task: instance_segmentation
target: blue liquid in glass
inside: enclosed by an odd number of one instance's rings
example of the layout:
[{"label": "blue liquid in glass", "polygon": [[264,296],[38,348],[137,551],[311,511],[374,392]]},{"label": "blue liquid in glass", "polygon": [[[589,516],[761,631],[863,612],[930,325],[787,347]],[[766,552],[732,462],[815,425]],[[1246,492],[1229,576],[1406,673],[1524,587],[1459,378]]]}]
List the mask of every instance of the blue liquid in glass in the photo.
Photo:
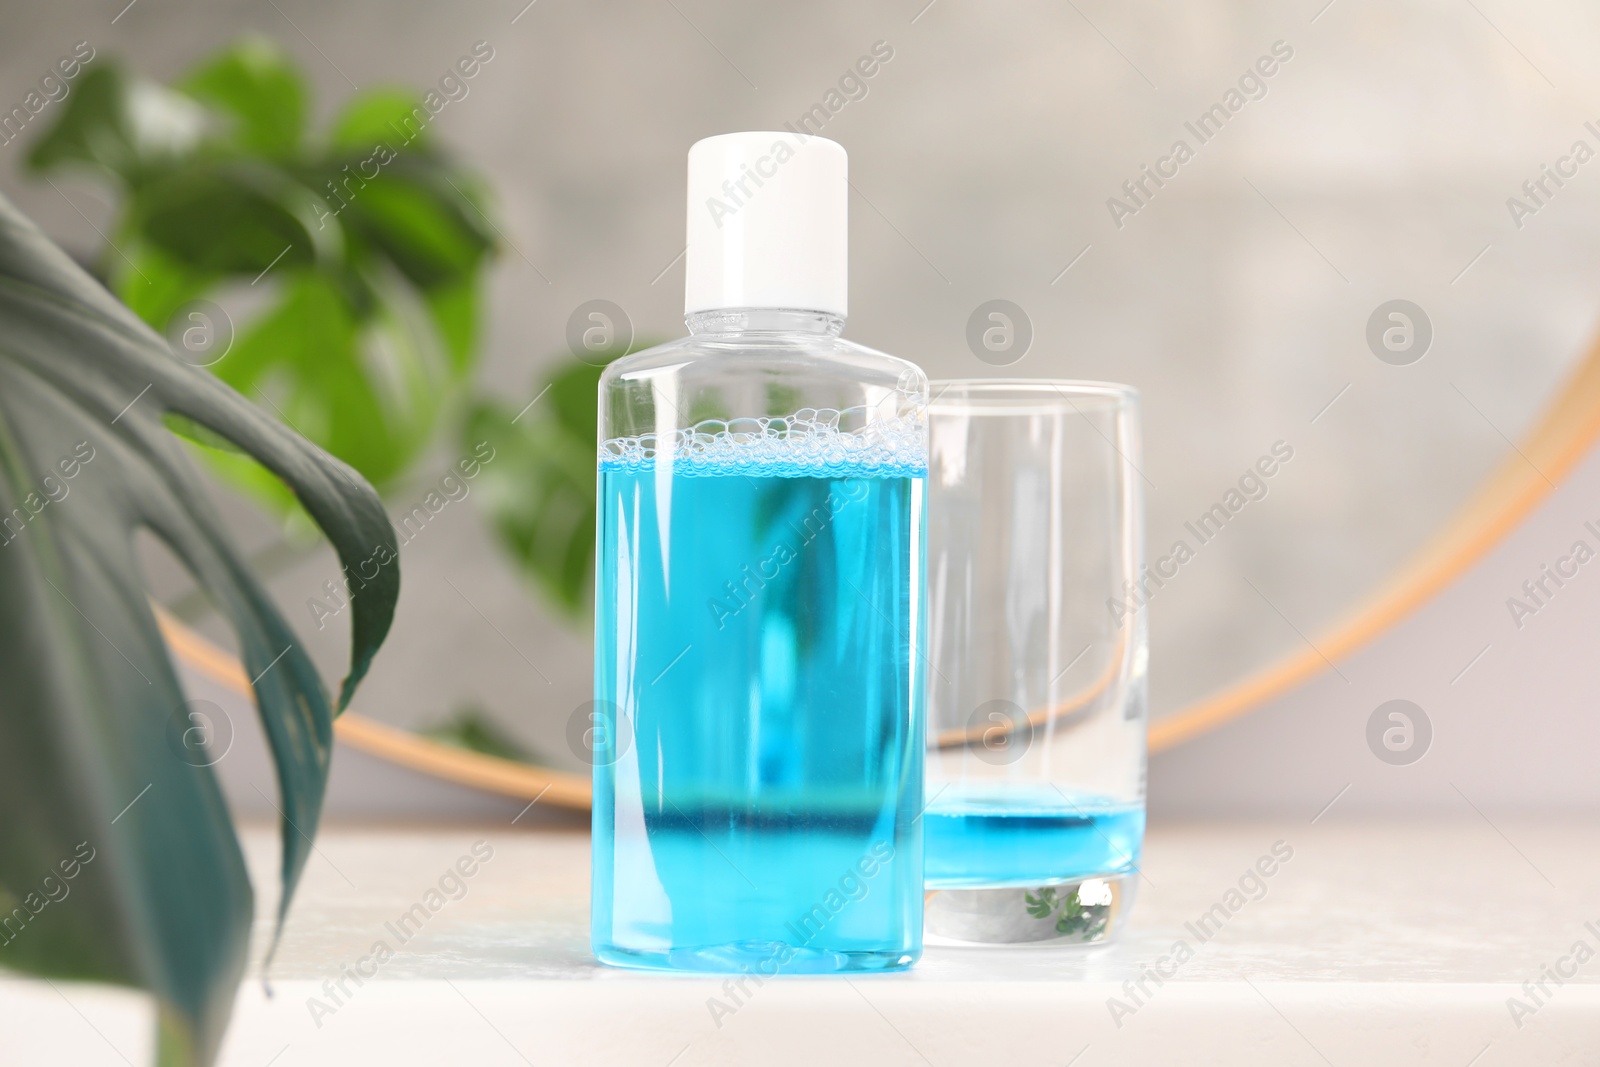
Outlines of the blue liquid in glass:
[{"label": "blue liquid in glass", "polygon": [[593,849],[592,944],[602,962],[632,966],[786,973],[907,967],[922,951],[923,856],[919,826],[924,736],[920,654],[924,468],[833,464],[824,477],[775,458],[735,463],[720,461],[658,472],[652,460],[602,463],[599,481]]},{"label": "blue liquid in glass", "polygon": [[953,784],[944,793],[936,793],[924,817],[927,885],[931,888],[1033,887],[1129,873],[1138,866],[1145,820],[1144,806],[1121,804],[1091,796],[1062,796],[1049,790],[1038,793],[968,792]]}]

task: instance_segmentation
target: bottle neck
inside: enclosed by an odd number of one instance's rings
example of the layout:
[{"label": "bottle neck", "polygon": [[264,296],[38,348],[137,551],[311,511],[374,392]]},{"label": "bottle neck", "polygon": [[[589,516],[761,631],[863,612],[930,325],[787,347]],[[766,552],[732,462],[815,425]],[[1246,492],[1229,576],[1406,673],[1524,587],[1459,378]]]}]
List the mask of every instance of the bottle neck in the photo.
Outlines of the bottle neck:
[{"label": "bottle neck", "polygon": [[845,323],[845,317],[828,312],[790,309],[712,309],[687,314],[685,321],[692,336],[714,336],[719,334],[766,333],[811,334],[819,336],[839,336]]}]

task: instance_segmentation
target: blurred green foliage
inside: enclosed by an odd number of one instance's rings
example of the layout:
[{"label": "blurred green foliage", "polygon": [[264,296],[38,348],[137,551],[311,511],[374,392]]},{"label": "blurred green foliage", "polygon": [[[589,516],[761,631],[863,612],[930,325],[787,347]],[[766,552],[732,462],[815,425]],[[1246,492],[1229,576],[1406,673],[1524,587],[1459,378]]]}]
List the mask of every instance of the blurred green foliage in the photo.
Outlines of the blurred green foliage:
[{"label": "blurred green foliage", "polygon": [[[496,244],[480,181],[454,165],[433,141],[421,94],[399,89],[370,89],[350,98],[318,137],[308,127],[309,93],[304,75],[272,42],[249,37],[209,58],[169,87],[134,78],[108,59],[87,68],[28,160],[41,173],[86,169],[108,180],[119,194],[119,211],[97,269],[110,288],[145,321],[170,337],[179,355],[204,366],[366,477],[380,492],[392,488],[423,451],[461,393],[475,358],[484,267]],[[295,512],[294,502],[277,478],[213,438],[192,433],[221,474],[285,516]],[[204,298],[251,310],[247,321],[231,324],[192,304]]]},{"label": "blurred green foliage", "polygon": [[467,704],[457,709],[455,715],[446,721],[423,732],[427,736],[465,750],[527,764],[537,764],[541,762],[527,747],[514,739],[497,724],[493,715],[484,708],[475,704]]},{"label": "blurred green foliage", "polygon": [[[484,269],[497,244],[481,181],[453,164],[433,141],[421,93],[387,87],[351,96],[317,137],[310,131],[308,83],[293,62],[267,39],[246,38],[217,53],[168,87],[136,78],[106,59],[87,66],[28,160],[38,172],[87,171],[108,181],[119,195],[119,213],[95,268],[115,293],[191,362],[199,363],[312,441],[354,467],[383,494],[397,488],[445,422],[459,413],[466,451],[488,440],[499,458],[484,469],[481,501],[502,548],[552,605],[573,622],[587,614],[594,557],[596,402],[599,374],[622,349],[564,360],[538,387],[546,390],[530,408],[489,399],[463,403],[477,352]],[[199,445],[211,467],[283,516],[298,516],[296,505],[279,480],[205,428],[172,416],[168,425]],[[249,311],[247,321],[223,322],[197,300]]]},{"label": "blurred green foliage", "polygon": [[466,421],[466,442],[489,441],[496,450],[497,462],[484,468],[479,497],[501,543],[522,570],[570,620],[582,619],[590,607],[595,544],[596,500],[595,496],[598,384],[605,365],[627,353],[621,348],[588,356],[589,363],[573,359],[560,364],[527,406],[510,406],[490,399],[477,403]]}]

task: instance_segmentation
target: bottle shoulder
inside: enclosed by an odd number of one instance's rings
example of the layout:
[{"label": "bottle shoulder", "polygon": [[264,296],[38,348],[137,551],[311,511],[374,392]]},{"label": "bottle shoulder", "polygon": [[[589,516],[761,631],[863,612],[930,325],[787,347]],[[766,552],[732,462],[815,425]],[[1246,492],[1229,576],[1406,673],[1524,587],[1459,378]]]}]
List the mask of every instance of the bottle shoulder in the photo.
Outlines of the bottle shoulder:
[{"label": "bottle shoulder", "polygon": [[774,425],[808,427],[831,434],[858,432],[868,427],[902,437],[901,423],[921,426],[930,391],[927,376],[915,364],[846,340],[833,332],[720,330],[712,334],[699,333],[616,360],[604,370],[599,386],[600,440],[659,434],[670,428],[716,437],[718,426],[753,426],[764,436]]},{"label": "bottle shoulder", "polygon": [[919,366],[909,361],[837,336],[806,334],[749,333],[690,335],[615,360],[603,371],[600,388],[638,386],[667,379],[689,382],[711,382],[720,378],[732,380],[760,377],[771,379],[835,379],[873,386],[885,386],[916,395],[927,395],[929,379]]}]

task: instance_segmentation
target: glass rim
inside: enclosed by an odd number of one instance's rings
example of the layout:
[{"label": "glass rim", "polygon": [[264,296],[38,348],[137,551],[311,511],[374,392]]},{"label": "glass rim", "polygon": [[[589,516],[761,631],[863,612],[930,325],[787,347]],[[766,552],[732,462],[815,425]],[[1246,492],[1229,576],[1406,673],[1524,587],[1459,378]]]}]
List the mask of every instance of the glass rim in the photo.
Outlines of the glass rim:
[{"label": "glass rim", "polygon": [[1029,378],[955,378],[929,381],[930,407],[975,403],[1024,404],[1038,404],[1042,401],[1070,402],[1075,399],[1110,401],[1131,406],[1139,401],[1139,389],[1123,383],[1089,380]]}]

